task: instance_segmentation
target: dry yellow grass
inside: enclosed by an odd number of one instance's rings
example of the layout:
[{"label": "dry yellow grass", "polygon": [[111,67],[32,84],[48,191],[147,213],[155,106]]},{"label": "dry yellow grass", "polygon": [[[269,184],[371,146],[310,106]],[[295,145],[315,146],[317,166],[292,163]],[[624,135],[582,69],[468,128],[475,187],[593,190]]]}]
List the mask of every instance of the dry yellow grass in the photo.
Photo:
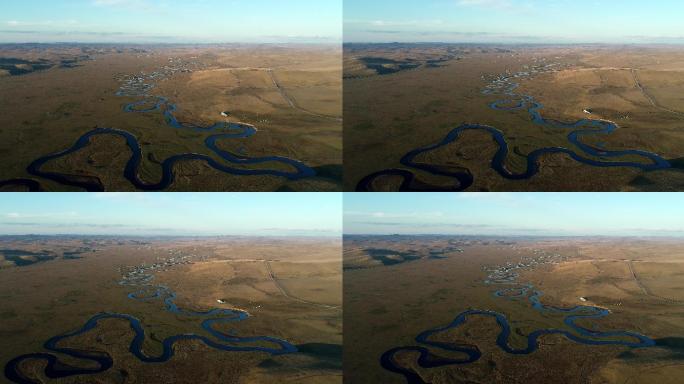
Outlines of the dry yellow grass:
[{"label": "dry yellow grass", "polygon": [[[341,383],[342,308],[328,308],[295,300],[283,295],[270,275],[264,259],[279,265],[277,260],[288,259],[278,271],[293,293],[320,302],[339,300],[341,293],[340,241],[323,239],[234,239],[175,240],[149,240],[150,247],[135,245],[125,239],[112,240],[109,244],[99,244],[99,252],[83,254],[79,260],[54,260],[30,266],[0,269],[0,289],[8,294],[0,295],[0,334],[6,347],[0,353],[0,366],[20,354],[42,351],[42,343],[50,337],[75,329],[93,315],[102,312],[128,313],[140,319],[146,332],[145,354],[161,353],[159,340],[175,334],[203,333],[200,324],[203,318],[170,314],[160,300],[138,301],[126,298],[136,287],[119,285],[121,268],[158,262],[173,250],[192,257],[193,263],[168,267],[155,273],[154,284],[164,284],[177,294],[176,302],[182,309],[202,311],[214,308],[240,308],[251,313],[250,319],[218,328],[241,336],[268,335],[284,339],[302,348],[302,354],[275,356],[262,353],[222,353],[194,341],[176,343],[174,359],[162,364],[144,364],[132,356],[128,349],[133,334],[129,325],[121,320],[106,320],[95,330],[67,341],[62,345],[81,349],[105,351],[112,356],[116,367],[100,374],[66,379],[69,383],[115,382],[124,378],[138,382],[155,382],[160,379],[171,383],[239,383],[263,380],[270,382],[292,381],[314,383]],[[24,249],[71,249],[82,244],[77,240],[55,238]],[[33,377],[44,379],[42,362],[30,362],[25,369]],[[327,347],[334,353],[324,353]]]},{"label": "dry yellow grass", "polygon": [[[341,110],[341,54],[338,48],[308,46],[286,47],[171,47],[140,54],[126,50],[121,53],[110,52],[94,55],[95,60],[85,61],[79,67],[68,69],[53,69],[22,76],[5,76],[0,83],[0,96],[7,113],[0,113],[0,158],[4,164],[0,180],[31,177],[25,168],[37,158],[66,149],[82,135],[96,127],[116,128],[132,133],[142,144],[141,178],[150,183],[161,178],[160,161],[181,153],[200,153],[222,162],[203,142],[212,133],[170,128],[159,113],[124,113],[123,106],[140,98],[114,96],[121,85],[116,79],[125,74],[151,73],[169,65],[169,57],[195,63],[192,72],[179,72],[168,78],[157,81],[149,94],[164,97],[177,106],[177,120],[206,126],[225,121],[240,122],[254,125],[259,133],[247,139],[225,139],[219,143],[222,149],[249,157],[279,156],[295,159],[316,170],[318,176],[298,181],[268,176],[235,176],[216,171],[200,164],[186,163],[177,166],[188,171],[177,175],[176,183],[168,190],[215,191],[341,190],[342,132],[339,112],[331,117],[326,114]],[[64,159],[46,165],[46,169],[99,177],[107,190],[131,191],[132,184],[118,176],[124,173],[121,162],[127,151],[115,137],[98,138],[99,143]],[[20,55],[25,58],[73,53],[64,47],[23,52],[1,52],[5,55]],[[287,74],[287,85],[279,88],[271,75],[277,71]],[[61,184],[40,180],[46,190],[74,190]],[[269,164],[255,165],[283,171],[283,164]],[[227,119],[220,115],[225,111],[232,113]]]},{"label": "dry yellow grass", "polygon": [[[490,135],[464,133],[456,143],[424,155],[421,160],[455,169],[469,168],[475,179],[470,191],[586,191],[683,190],[684,179],[679,159],[683,157],[684,98],[682,94],[683,51],[675,47],[652,49],[573,47],[545,47],[511,48],[510,52],[468,50],[464,47],[444,45],[439,47],[415,45],[398,48],[385,48],[381,46],[349,47],[345,59],[345,122],[345,189],[354,190],[363,177],[385,169],[406,168],[399,160],[411,150],[438,143],[453,129],[464,123],[489,125],[502,131],[509,148],[505,166],[517,174],[527,169],[526,155],[539,148],[564,147],[596,160],[606,160],[586,154],[568,141],[569,129],[556,129],[532,123],[528,111],[499,111],[489,108],[490,103],[506,97],[499,95],[486,96],[480,93],[494,76],[529,71],[533,65],[555,63],[554,72],[514,80],[521,84],[516,93],[532,96],[544,106],[540,113],[545,118],[571,122],[587,118],[611,120],[620,127],[610,135],[582,135],[581,142],[608,150],[645,150],[672,161],[673,169],[650,173],[627,167],[606,168],[583,165],[563,154],[542,156],[539,173],[531,179],[510,181],[491,169],[491,160],[497,148]],[[441,63],[439,68],[421,68],[384,75],[364,73],[361,58],[370,57],[418,62],[430,56],[441,57],[448,48],[461,52],[462,57]],[[416,171],[417,179],[436,187],[453,186],[455,180]],[[614,161],[646,163],[650,161],[642,157],[610,157]],[[375,189],[390,190],[398,183],[378,182]]]}]

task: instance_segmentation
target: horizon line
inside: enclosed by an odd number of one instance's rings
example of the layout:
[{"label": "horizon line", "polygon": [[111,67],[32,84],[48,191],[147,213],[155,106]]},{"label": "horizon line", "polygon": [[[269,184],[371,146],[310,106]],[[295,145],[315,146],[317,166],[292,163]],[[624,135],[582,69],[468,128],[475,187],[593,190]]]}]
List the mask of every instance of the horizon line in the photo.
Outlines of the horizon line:
[{"label": "horizon line", "polygon": [[44,42],[37,41],[25,42],[6,42],[0,41],[0,45],[8,44],[21,45],[37,44],[46,45],[69,44],[98,45],[120,45],[124,44],[129,45],[234,45],[238,44],[243,45],[339,45],[344,43],[340,41],[336,42],[313,41],[305,42],[295,42],[291,41],[275,42],[258,42],[236,41],[214,42],[132,42],[127,42],[123,41],[115,42],[98,42],[76,41],[66,41]]},{"label": "horizon line", "polygon": [[263,237],[286,238],[290,237],[307,238],[330,237],[341,237],[342,234],[294,235],[258,234],[260,235],[238,234],[228,234],[206,235],[147,235],[125,234],[90,234],[74,233],[50,234],[28,233],[23,234],[0,234],[0,239],[6,237],[27,237],[31,236],[36,237],[62,237],[66,236],[89,237],[121,237],[144,238],[157,238],[161,237],[170,238],[188,237],[197,238],[232,237]]},{"label": "horizon line", "polygon": [[429,236],[462,237],[483,237],[506,238],[516,238],[525,237],[546,238],[597,238],[653,238],[651,237],[663,238],[684,239],[684,235],[574,235],[570,234],[560,235],[505,235],[483,234],[443,234],[438,233],[408,234],[401,234],[397,233],[393,234],[354,233],[343,233],[343,236],[376,236],[381,237],[402,236],[425,237]]},{"label": "horizon line", "polygon": [[671,42],[667,43],[663,42],[542,42],[465,42],[453,41],[455,42],[441,41],[364,41],[344,41],[343,44],[444,44],[467,45],[530,45],[545,46],[568,45],[605,45],[609,46],[624,45],[663,45],[667,46],[671,45],[678,46],[684,45],[684,40],[681,42]]}]

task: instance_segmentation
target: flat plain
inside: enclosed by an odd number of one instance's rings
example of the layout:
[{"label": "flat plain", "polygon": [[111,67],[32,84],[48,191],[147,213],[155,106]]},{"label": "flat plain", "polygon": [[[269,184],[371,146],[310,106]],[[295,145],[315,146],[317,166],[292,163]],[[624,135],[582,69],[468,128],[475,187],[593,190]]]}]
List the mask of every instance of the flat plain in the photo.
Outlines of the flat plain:
[{"label": "flat plain", "polygon": [[[110,383],[140,382],[197,383],[246,383],[269,382],[333,383],[342,382],[342,340],[340,240],[304,238],[143,238],[60,236],[16,236],[2,238],[0,280],[0,335],[3,340],[0,362],[5,370],[4,379],[11,382]],[[46,355],[57,357],[57,363],[50,365]]]},{"label": "flat plain", "polygon": [[678,383],[684,373],[683,342],[684,243],[677,239],[595,238],[512,238],[444,236],[395,236],[346,236],[344,245],[345,353],[345,382],[422,383]]},{"label": "flat plain", "polygon": [[84,190],[128,191],[145,190],[196,191],[332,191],[341,189],[342,134],[341,129],[341,52],[339,47],[299,45],[215,45],[185,46],[50,44],[0,45],[0,155],[3,166],[0,175],[0,188],[7,190],[79,191]]},{"label": "flat plain", "polygon": [[622,46],[592,45],[576,46],[417,44],[347,44],[344,50],[344,90],[345,190],[376,191],[416,190],[521,191],[676,191],[684,189],[683,157],[681,129],[684,125],[684,52],[677,46]]}]

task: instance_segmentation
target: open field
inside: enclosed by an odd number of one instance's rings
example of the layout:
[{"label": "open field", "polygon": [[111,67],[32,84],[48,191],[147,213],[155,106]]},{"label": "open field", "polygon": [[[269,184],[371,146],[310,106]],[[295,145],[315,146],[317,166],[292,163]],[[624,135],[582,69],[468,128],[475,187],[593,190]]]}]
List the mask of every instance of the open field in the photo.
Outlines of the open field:
[{"label": "open field", "polygon": [[485,46],[437,44],[350,44],[345,47],[344,62],[345,190],[391,190],[550,191],[641,191],[682,190],[684,179],[681,129],[684,125],[684,51],[677,47],[658,46],[638,47],[604,46]]},{"label": "open field", "polygon": [[[0,47],[0,61],[15,69],[0,78],[0,157],[3,163],[0,184],[2,189],[85,190],[133,191],[137,190],[208,191],[329,191],[341,189],[342,134],[341,129],[341,81],[340,48],[331,46],[298,46],[254,45],[202,46],[6,45]],[[75,144],[89,133],[85,143]]]},{"label": "open field", "polygon": [[[684,373],[682,357],[684,284],[684,244],[681,240],[618,238],[519,238],[420,236],[347,236],[344,244],[345,346],[345,382],[428,383],[676,383]],[[497,339],[502,331],[493,314],[499,314],[511,330],[501,344]],[[405,376],[383,368],[381,358],[402,372]],[[396,262],[384,263],[378,261],[379,255],[391,255]],[[416,256],[399,262],[398,254]],[[456,324],[461,313],[466,313],[464,320]],[[420,364],[417,359],[424,352],[425,360]],[[517,354],[506,352],[504,348],[514,350]]]},{"label": "open field", "polygon": [[[36,356],[24,358],[11,370],[30,382],[90,383],[98,382],[239,383],[279,382],[334,383],[342,381],[342,311],[340,241],[308,238],[139,238],[18,236],[1,238],[2,267],[0,271],[0,335],[4,341],[0,361],[5,369],[13,358],[32,353],[51,353],[59,358],[57,369],[64,377],[46,380],[46,361]],[[55,347],[69,350],[57,352],[43,345],[50,338],[79,330],[97,314],[102,316],[96,327],[60,340]],[[144,333],[139,349],[144,359],[159,357],[159,361],[146,361],[133,354],[134,328],[130,321],[138,321]],[[43,252],[56,257],[38,261],[33,254]],[[87,374],[67,374],[75,368],[93,371]],[[104,368],[93,361],[111,361],[111,367]],[[26,263],[15,262],[20,250]],[[165,340],[174,340],[169,349],[161,343]],[[131,316],[117,319],[113,314]],[[247,348],[243,351],[225,349]]]}]

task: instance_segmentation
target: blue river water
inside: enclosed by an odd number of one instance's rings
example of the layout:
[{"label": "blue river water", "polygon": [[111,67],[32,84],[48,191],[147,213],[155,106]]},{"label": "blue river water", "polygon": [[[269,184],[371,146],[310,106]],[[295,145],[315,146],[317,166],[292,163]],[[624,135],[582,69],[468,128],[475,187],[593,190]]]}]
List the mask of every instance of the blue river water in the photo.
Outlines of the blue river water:
[{"label": "blue river water", "polygon": [[[129,346],[129,352],[144,363],[165,363],[173,357],[175,343],[184,340],[197,340],[209,347],[217,350],[231,352],[260,352],[276,355],[295,353],[299,350],[294,345],[284,340],[269,336],[237,337],[215,329],[222,324],[246,321],[250,317],[247,312],[235,309],[213,309],[206,311],[195,311],[179,308],[175,302],[176,294],[167,287],[160,285],[155,286],[150,284],[153,274],[138,278],[135,285],[143,285],[144,289],[127,295],[129,299],[144,301],[162,299],[166,311],[181,316],[204,318],[200,327],[213,338],[190,333],[167,337],[161,342],[163,349],[159,356],[151,356],[144,353],[145,330],[140,320],[130,314],[110,313],[101,313],[92,317],[80,328],[75,331],[55,336],[46,341],[42,347],[51,353],[34,353],[18,356],[7,363],[4,372],[6,378],[13,382],[23,384],[35,384],[39,382],[27,377],[22,371],[20,365],[26,360],[43,360],[47,363],[44,372],[48,378],[55,379],[81,375],[97,374],[109,370],[113,365],[113,360],[109,354],[103,352],[63,347],[58,346],[63,341],[88,332],[98,327],[101,320],[115,319],[127,321],[135,335]],[[80,360],[93,362],[97,365],[92,368],[74,367],[60,361],[55,352]],[[144,295],[151,290],[155,290],[152,295]]]},{"label": "blue river water", "polygon": [[149,100],[146,99],[128,104],[123,108],[126,113],[148,113],[162,110],[167,127],[203,132],[219,132],[206,138],[204,145],[220,158],[227,162],[238,165],[256,165],[270,162],[284,164],[290,167],[292,171],[269,169],[247,169],[228,166],[208,155],[190,153],[174,155],[162,161],[162,179],[155,183],[149,183],[141,179],[138,174],[142,156],[141,148],[137,138],[127,131],[111,128],[96,128],[84,134],[68,149],[42,157],[32,162],[27,170],[31,175],[54,181],[61,184],[82,188],[88,191],[105,191],[100,179],[42,170],[45,164],[71,154],[88,146],[92,137],[100,135],[111,135],[123,137],[132,153],[124,170],[124,177],[139,190],[150,191],[159,191],[168,188],[174,181],[173,167],[177,163],[190,160],[201,160],[218,171],[235,175],[265,175],[281,177],[294,180],[315,176],[315,171],[299,161],[284,157],[276,156],[253,158],[235,155],[218,147],[218,143],[225,139],[248,138],[256,134],[257,130],[253,126],[239,123],[218,123],[208,126],[204,126],[178,121],[174,114],[176,106],[163,97],[156,97],[154,105],[148,108],[136,108],[141,105],[149,104]]},{"label": "blue river water", "polygon": [[[400,163],[409,169],[387,169],[366,176],[357,185],[357,191],[374,191],[373,183],[378,177],[393,176],[400,176],[402,180],[399,191],[463,191],[473,185],[474,177],[468,169],[451,170],[435,165],[418,162],[414,160],[421,155],[441,148],[457,141],[463,132],[476,130],[488,132],[499,147],[491,162],[491,166],[501,177],[511,180],[528,180],[539,172],[539,159],[542,155],[563,153],[580,163],[597,167],[620,167],[633,168],[649,171],[671,168],[671,164],[667,160],[656,154],[641,150],[621,150],[611,151],[604,148],[591,146],[582,142],[583,136],[612,134],[618,127],[615,123],[605,120],[583,119],[570,123],[545,118],[540,114],[544,106],[531,96],[515,94],[515,90],[520,86],[513,79],[529,76],[529,73],[501,77],[486,88],[482,93],[486,95],[503,94],[507,99],[497,100],[488,106],[494,110],[507,111],[526,110],[532,122],[543,127],[568,130],[567,141],[578,148],[579,152],[563,147],[549,147],[536,149],[527,155],[527,167],[523,173],[514,173],[506,168],[505,163],[509,153],[509,147],[503,132],[494,127],[481,124],[464,124],[450,131],[443,140],[437,143],[412,150],[400,159]],[[455,183],[450,187],[438,187],[423,183],[418,180],[413,170],[420,170],[430,174],[454,179]],[[628,155],[642,157],[644,162],[609,160]],[[597,160],[586,156],[592,156],[601,159]]]}]

